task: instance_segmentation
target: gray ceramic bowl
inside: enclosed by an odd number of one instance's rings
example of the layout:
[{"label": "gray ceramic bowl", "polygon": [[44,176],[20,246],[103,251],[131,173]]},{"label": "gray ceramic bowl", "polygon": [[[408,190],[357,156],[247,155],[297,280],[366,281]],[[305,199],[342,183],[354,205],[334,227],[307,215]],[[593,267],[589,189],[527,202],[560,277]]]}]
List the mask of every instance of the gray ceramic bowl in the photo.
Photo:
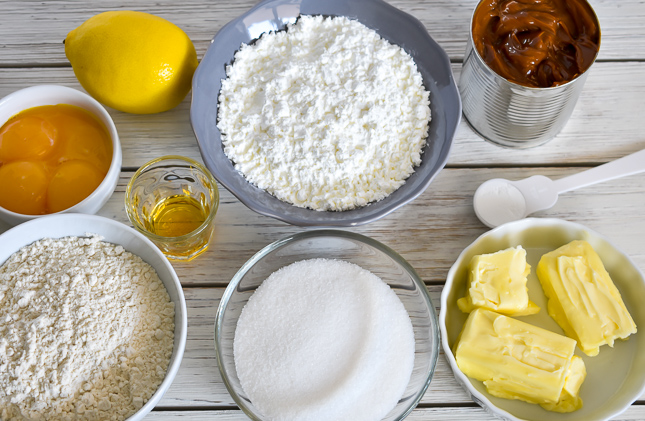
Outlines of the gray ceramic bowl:
[{"label": "gray ceramic bowl", "polygon": [[[379,0],[265,0],[223,27],[214,37],[193,78],[191,113],[191,121],[205,164],[219,182],[249,208],[257,212],[295,225],[308,226],[355,226],[379,219],[414,199],[423,192],[446,163],[453,137],[461,117],[461,103],[446,53],[429,35],[423,25],[415,18]],[[422,163],[401,187],[384,200],[354,210],[339,212],[323,212],[297,207],[282,201],[249,183],[235,168],[223,151],[220,132],[217,127],[218,99],[222,79],[226,78],[225,67],[232,62],[235,53],[243,43],[248,43],[265,32],[283,29],[287,23],[301,14],[310,15],[345,16],[354,19],[373,29],[389,42],[400,46],[413,57],[424,80],[424,85],[430,92],[432,118],[426,147],[422,156]]]}]

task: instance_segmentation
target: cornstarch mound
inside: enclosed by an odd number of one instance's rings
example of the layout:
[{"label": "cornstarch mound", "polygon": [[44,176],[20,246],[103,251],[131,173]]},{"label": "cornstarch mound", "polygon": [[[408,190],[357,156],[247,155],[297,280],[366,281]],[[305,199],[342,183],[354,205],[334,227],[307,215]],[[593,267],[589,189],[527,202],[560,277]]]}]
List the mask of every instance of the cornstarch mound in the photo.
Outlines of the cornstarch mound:
[{"label": "cornstarch mound", "polygon": [[249,182],[288,203],[321,211],[341,211],[353,209],[383,199],[400,187],[420,163],[430,120],[429,94],[413,59],[403,49],[384,40],[374,31],[360,23],[344,17],[300,16],[296,23],[288,25],[287,30],[265,34],[252,45],[242,45],[227,70],[218,99],[218,122],[225,153]]},{"label": "cornstarch mound", "polygon": [[413,367],[415,343],[411,321],[401,301],[385,282],[370,272],[354,264],[338,260],[312,259],[297,262],[282,268],[269,276],[249,299],[239,318],[234,339],[234,359],[240,383],[254,406],[269,420],[354,420],[380,420],[398,403],[409,381]]},{"label": "cornstarch mound", "polygon": [[103,242],[99,236],[41,240],[24,247],[7,259],[0,268],[0,420],[124,420],[143,406],[157,389],[165,377],[174,344],[174,305],[154,269],[140,258],[124,250],[122,246]]}]

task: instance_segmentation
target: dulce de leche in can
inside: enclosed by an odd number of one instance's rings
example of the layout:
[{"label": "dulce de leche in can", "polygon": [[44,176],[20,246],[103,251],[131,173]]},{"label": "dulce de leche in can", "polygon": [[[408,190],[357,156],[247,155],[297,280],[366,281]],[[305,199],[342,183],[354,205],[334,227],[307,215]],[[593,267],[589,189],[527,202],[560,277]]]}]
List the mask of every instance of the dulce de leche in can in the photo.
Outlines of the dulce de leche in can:
[{"label": "dulce de leche in can", "polygon": [[585,0],[482,0],[473,12],[469,41],[459,84],[466,118],[475,131],[491,142],[510,147],[532,147],[548,141],[561,130],[572,112],[583,85],[587,70],[595,60],[600,47],[600,28],[594,11]]}]

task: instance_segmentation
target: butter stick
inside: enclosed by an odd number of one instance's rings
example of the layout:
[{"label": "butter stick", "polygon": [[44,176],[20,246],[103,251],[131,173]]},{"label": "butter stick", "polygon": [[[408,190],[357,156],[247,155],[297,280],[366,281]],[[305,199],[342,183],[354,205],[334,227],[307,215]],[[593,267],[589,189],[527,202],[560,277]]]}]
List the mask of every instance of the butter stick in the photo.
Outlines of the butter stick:
[{"label": "butter stick", "polygon": [[582,400],[579,396],[579,390],[586,377],[586,369],[583,359],[576,355],[573,355],[569,369],[565,378],[565,383],[559,400],[556,404],[548,403],[539,404],[545,409],[551,411],[563,413],[572,412],[582,407]]},{"label": "butter stick", "polygon": [[600,258],[588,242],[582,241],[574,241],[542,256],[536,272],[548,300],[547,308],[550,315],[562,328],[566,335],[576,340],[582,351],[591,357],[599,354],[599,347],[606,344],[612,347],[616,339],[625,339],[636,331],[636,325],[624,304],[621,296],[606,270]]},{"label": "butter stick", "polygon": [[[547,405],[548,409],[566,413],[582,407],[582,401],[578,396],[578,390],[586,374],[583,360],[574,356],[576,342],[570,338],[482,308],[471,311],[453,351],[458,366],[463,373],[472,378],[482,381],[491,395],[509,399],[517,399],[531,403]],[[566,391],[567,378],[571,379]]]},{"label": "butter stick", "polygon": [[510,316],[517,316],[533,314],[539,312],[539,307],[529,300],[527,286],[527,277],[530,271],[530,266],[526,261],[526,252],[521,246],[517,246],[493,253],[473,256],[469,265],[468,282],[465,296],[457,301],[458,307],[464,312],[469,312],[476,308],[483,308]]}]

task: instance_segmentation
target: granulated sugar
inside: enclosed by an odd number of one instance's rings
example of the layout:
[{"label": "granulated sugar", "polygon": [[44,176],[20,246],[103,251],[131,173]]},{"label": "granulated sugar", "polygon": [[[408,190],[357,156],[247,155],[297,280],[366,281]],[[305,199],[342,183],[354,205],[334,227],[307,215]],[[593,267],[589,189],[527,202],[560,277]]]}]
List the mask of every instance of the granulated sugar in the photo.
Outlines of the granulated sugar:
[{"label": "granulated sugar", "polygon": [[239,318],[234,341],[234,358],[241,385],[255,407],[269,420],[380,420],[398,403],[409,381],[413,366],[415,344],[411,321],[401,301],[385,282],[370,272],[354,264],[339,260],[313,259],[296,262],[277,271],[268,277],[250,298]]},{"label": "granulated sugar", "polygon": [[41,240],[23,248],[9,258],[0,269],[0,420],[123,420],[138,410],[150,398],[164,378],[172,352],[174,337],[174,307],[163,284],[152,267],[120,246],[101,241],[99,236],[89,238],[77,237]]}]

